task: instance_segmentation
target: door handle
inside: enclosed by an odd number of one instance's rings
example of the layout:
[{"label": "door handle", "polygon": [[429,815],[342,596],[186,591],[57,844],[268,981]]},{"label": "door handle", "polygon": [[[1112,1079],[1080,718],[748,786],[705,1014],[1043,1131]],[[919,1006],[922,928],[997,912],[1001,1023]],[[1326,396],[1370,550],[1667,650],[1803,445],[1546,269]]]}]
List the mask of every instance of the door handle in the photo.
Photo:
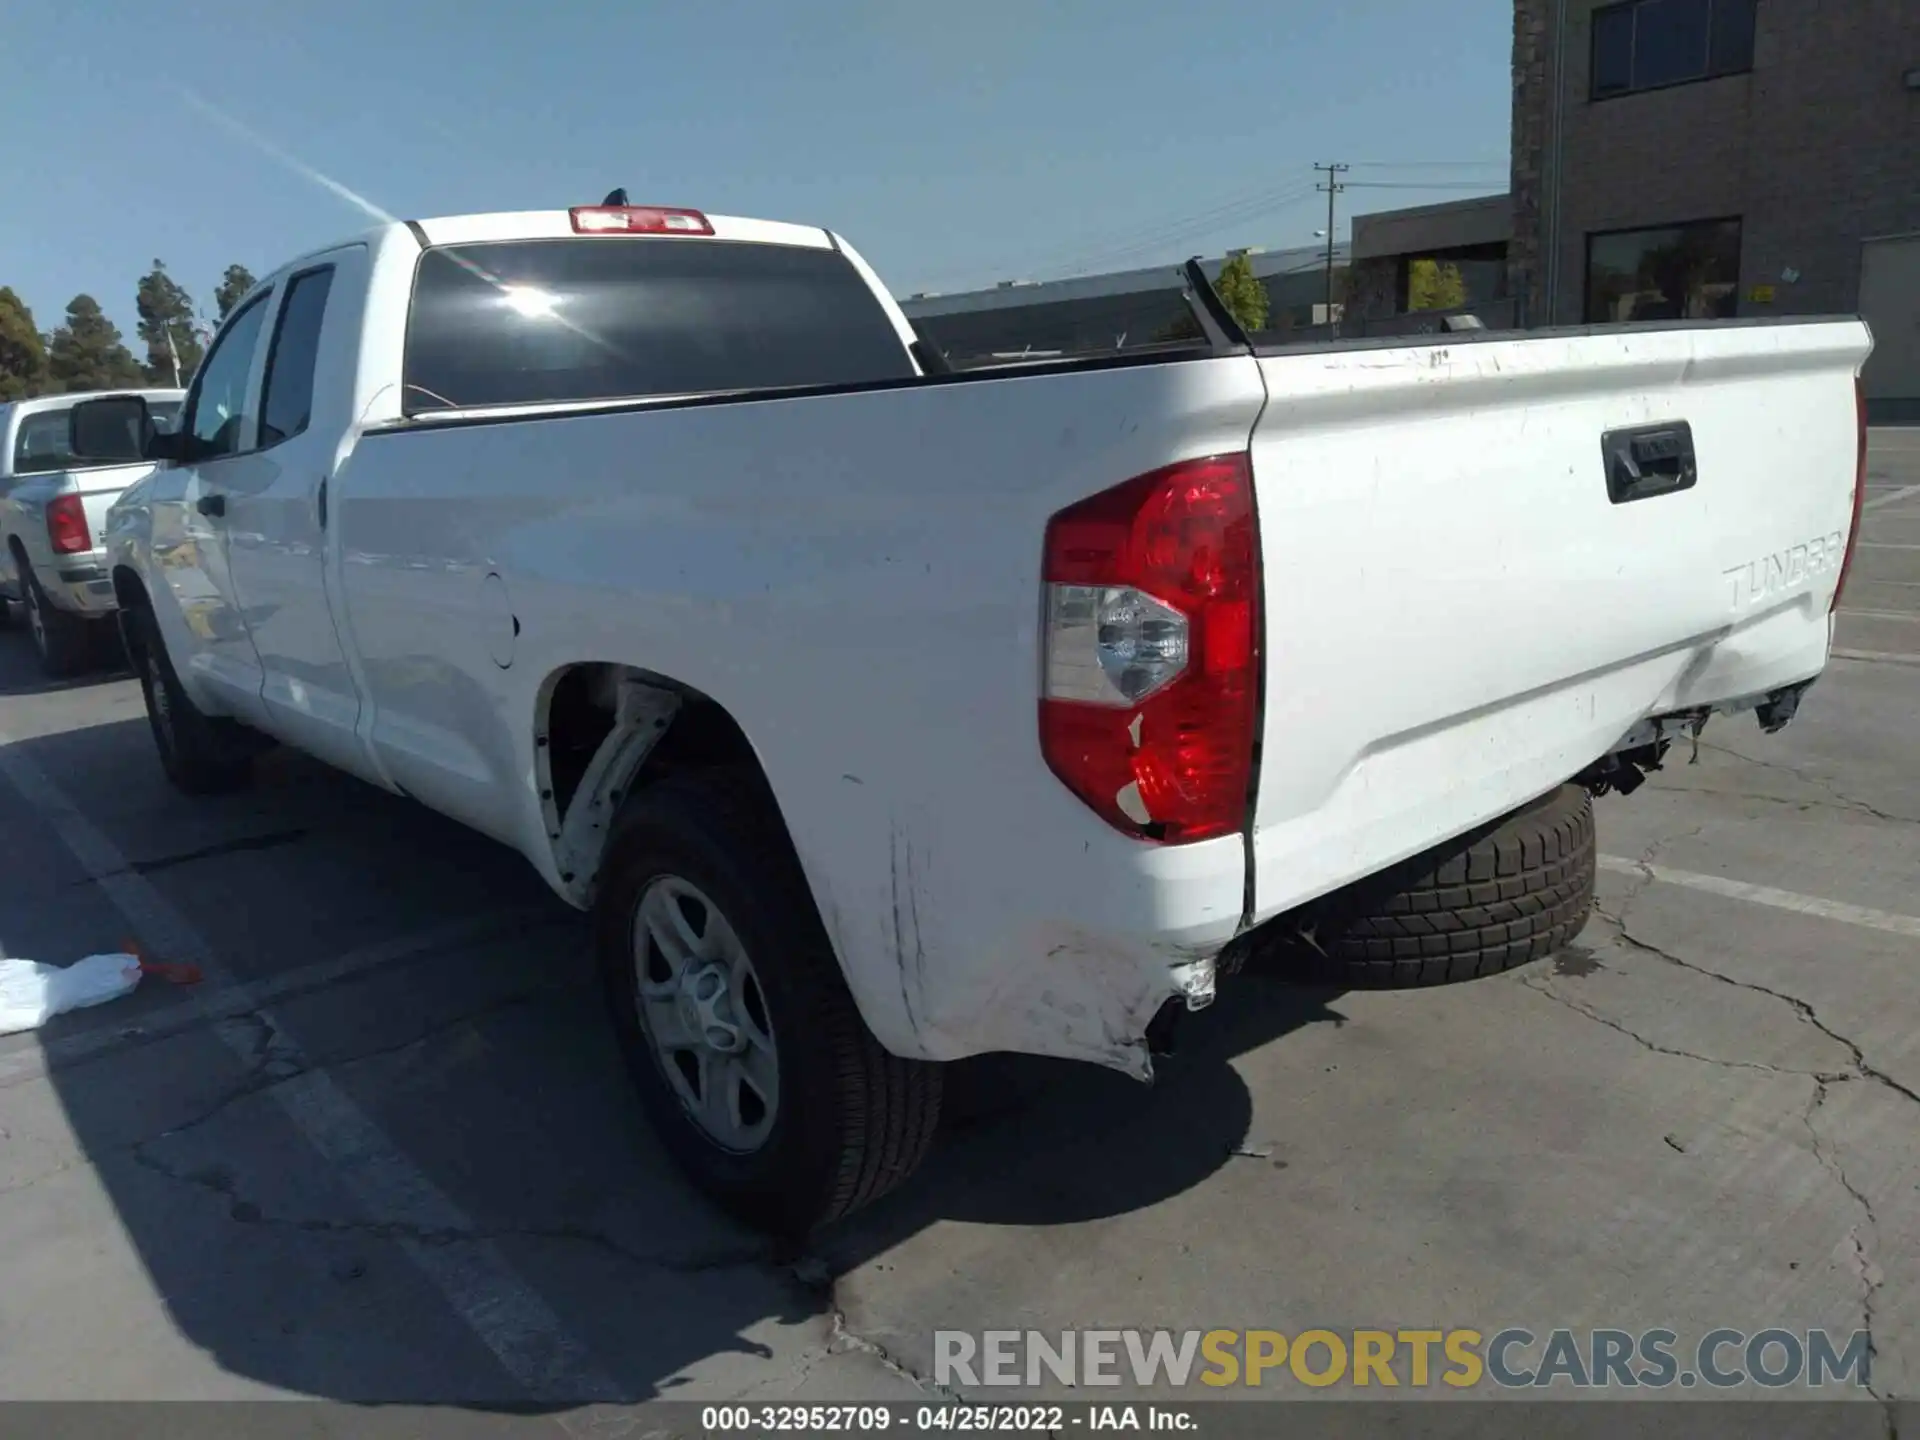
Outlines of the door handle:
[{"label": "door handle", "polygon": [[318,526],[322,529],[327,526],[327,506],[328,478],[324,476],[319,479],[316,498]]},{"label": "door handle", "polygon": [[1602,439],[1609,499],[1615,505],[1691,489],[1698,481],[1698,464],[1690,424],[1681,422],[1608,432]]},{"label": "door handle", "polygon": [[219,493],[204,493],[196,500],[196,509],[204,516],[215,518],[224,517],[226,512],[226,497]]}]

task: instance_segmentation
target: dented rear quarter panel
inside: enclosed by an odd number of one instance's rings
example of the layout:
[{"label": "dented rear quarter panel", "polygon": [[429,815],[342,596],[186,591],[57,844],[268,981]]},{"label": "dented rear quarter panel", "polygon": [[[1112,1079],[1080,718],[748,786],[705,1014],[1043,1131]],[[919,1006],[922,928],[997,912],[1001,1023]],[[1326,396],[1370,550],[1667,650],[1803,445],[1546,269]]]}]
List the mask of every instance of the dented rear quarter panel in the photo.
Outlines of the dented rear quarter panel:
[{"label": "dented rear quarter panel", "polygon": [[[1236,932],[1245,892],[1245,844],[1240,836],[1168,850],[1111,832],[1046,770],[1037,741],[1041,551],[1047,517],[1069,503],[1175,460],[1246,448],[1265,393],[1255,361],[1235,358],[740,403],[367,433],[334,479],[346,628],[360,649],[374,739],[404,731],[409,754],[440,756],[423,798],[519,846],[558,889],[532,748],[542,687],[558,670],[581,661],[626,664],[688,685],[723,705],[742,727],[766,772],[858,1004],[878,1039],[895,1053],[943,1059],[994,1049],[1065,1055],[1146,1073],[1141,1034],[1154,1011]],[[499,574],[520,629],[505,669],[491,655],[486,575]]]}]

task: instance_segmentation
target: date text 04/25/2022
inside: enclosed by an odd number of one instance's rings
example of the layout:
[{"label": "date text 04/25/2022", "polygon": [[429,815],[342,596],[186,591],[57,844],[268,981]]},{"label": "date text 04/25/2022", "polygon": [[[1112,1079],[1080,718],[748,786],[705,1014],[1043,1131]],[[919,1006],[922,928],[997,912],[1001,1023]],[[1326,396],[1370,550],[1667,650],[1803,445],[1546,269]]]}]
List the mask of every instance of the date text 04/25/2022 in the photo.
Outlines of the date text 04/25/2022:
[{"label": "date text 04/25/2022", "polygon": [[1083,1405],[1070,1408],[1054,1404],[1002,1405],[945,1404],[939,1405],[720,1405],[703,1407],[700,1429],[710,1435],[786,1433],[977,1432],[1026,1432],[1058,1434],[1069,1430],[1191,1432],[1199,1428],[1191,1413],[1183,1407],[1145,1402]]}]

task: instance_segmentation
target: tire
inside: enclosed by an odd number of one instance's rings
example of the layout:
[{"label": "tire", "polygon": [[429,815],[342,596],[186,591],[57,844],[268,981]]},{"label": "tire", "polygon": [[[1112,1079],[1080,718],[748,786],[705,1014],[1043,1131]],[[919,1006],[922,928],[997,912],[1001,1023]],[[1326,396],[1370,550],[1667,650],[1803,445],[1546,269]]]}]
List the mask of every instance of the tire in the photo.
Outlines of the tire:
[{"label": "tire", "polygon": [[66,678],[82,673],[92,666],[95,655],[91,622],[62,610],[51,603],[26,560],[16,555],[27,628],[43,673],[52,678]]},{"label": "tire", "polygon": [[176,788],[190,795],[221,794],[244,788],[251,778],[254,748],[246,731],[228,718],[207,716],[197,708],[182,687],[150,610],[143,604],[121,611],[123,639],[143,692],[150,727],[164,771]]},{"label": "tire", "polygon": [[[859,1015],[773,802],[756,774],[727,766],[672,775],[633,794],[616,824],[601,871],[595,913],[599,965],[618,1042],[653,1129],[694,1184],[720,1208],[749,1226],[793,1240],[859,1209],[905,1182],[924,1157],[936,1133],[942,1089],[942,1067],[892,1056],[874,1039]],[[673,935],[696,935],[703,958],[729,954],[725,933],[712,928],[715,911],[738,942],[750,980],[730,983],[713,1010],[686,1010],[701,958],[680,966],[658,939],[665,906],[676,906],[688,929]],[[743,1037],[736,1053],[719,1057],[703,1044],[674,1045],[675,1033],[725,1037],[728,1023]],[[719,1129],[733,1131],[725,1141],[698,1114],[701,1094],[727,1097]],[[716,1073],[734,1076],[726,1090],[705,1089]],[[675,998],[642,1001],[642,985]]]},{"label": "tire", "polygon": [[1497,974],[1556,953],[1576,938],[1590,917],[1595,891],[1597,855],[1591,795],[1570,783],[1504,817],[1307,908],[1298,928],[1310,934],[1289,935],[1279,947],[1282,967],[1307,979],[1354,989],[1412,988],[1458,982]]}]

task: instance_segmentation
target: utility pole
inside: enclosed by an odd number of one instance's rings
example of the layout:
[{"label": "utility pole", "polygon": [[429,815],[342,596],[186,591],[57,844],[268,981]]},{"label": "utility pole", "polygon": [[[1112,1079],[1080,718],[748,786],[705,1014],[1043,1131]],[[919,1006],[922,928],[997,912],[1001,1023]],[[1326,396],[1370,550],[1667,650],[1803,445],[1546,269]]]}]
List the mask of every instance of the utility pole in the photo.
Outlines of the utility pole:
[{"label": "utility pole", "polygon": [[1327,175],[1326,184],[1316,184],[1316,189],[1328,194],[1328,217],[1326,233],[1326,260],[1325,264],[1326,306],[1327,321],[1330,327],[1335,326],[1334,308],[1335,298],[1334,274],[1335,264],[1335,212],[1336,196],[1347,187],[1339,181],[1339,176],[1349,171],[1350,166],[1342,162],[1326,165],[1314,164],[1313,170]]}]

